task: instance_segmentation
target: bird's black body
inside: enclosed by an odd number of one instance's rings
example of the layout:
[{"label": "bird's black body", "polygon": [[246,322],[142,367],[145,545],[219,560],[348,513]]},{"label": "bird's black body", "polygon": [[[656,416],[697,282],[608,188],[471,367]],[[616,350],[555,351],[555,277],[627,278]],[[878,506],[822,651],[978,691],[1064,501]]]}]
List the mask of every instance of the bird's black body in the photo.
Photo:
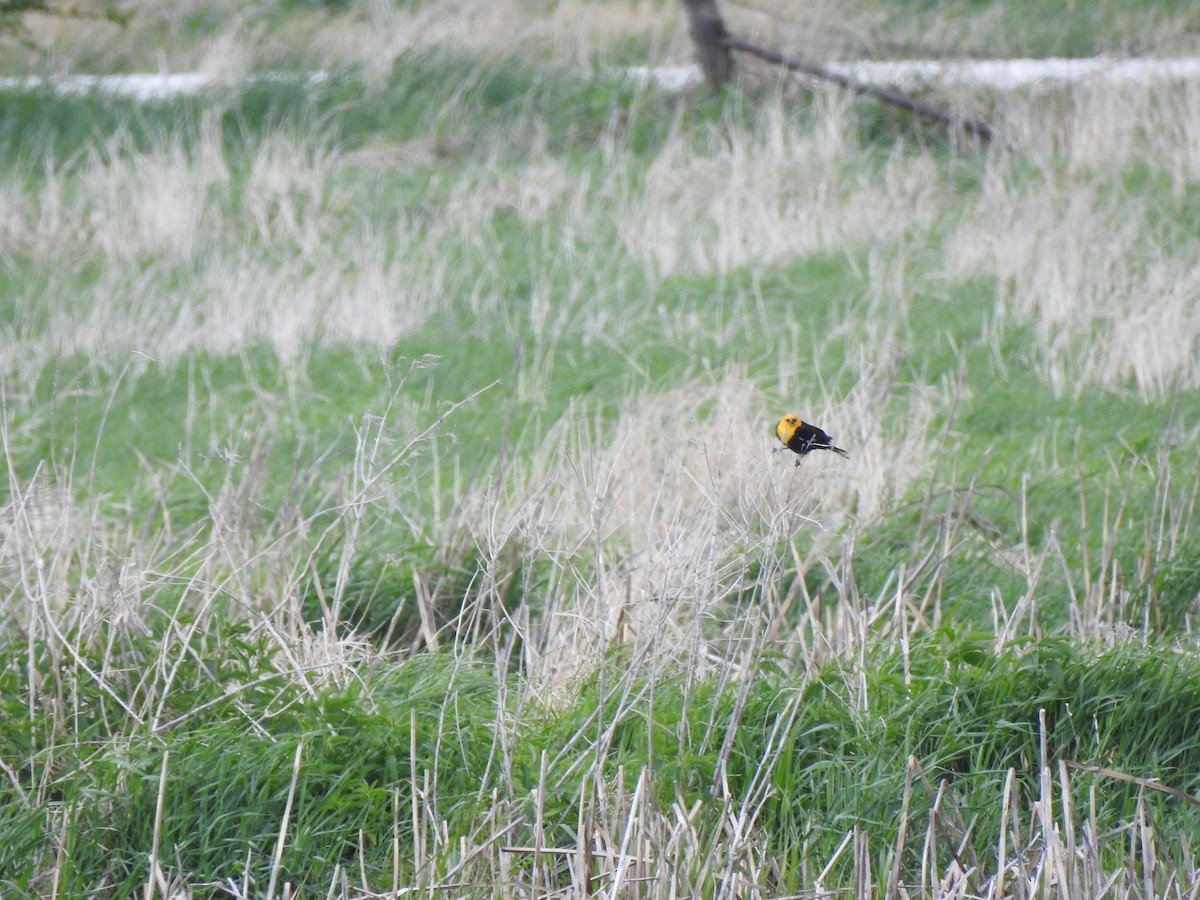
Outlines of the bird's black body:
[{"label": "bird's black body", "polygon": [[849,454],[841,448],[834,446],[830,437],[823,429],[802,421],[797,415],[789,414],[782,418],[776,428],[776,433],[783,445],[798,455],[796,465],[800,465],[803,456],[814,450],[828,450],[848,459]]}]

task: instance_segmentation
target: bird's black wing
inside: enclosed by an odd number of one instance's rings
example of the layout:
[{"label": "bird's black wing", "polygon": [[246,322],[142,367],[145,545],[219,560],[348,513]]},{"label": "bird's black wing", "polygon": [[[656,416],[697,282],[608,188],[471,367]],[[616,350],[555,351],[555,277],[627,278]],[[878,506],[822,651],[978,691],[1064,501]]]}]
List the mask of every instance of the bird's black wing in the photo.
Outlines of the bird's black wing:
[{"label": "bird's black wing", "polygon": [[803,455],[815,448],[827,448],[831,446],[831,439],[821,428],[807,423],[802,422],[796,429],[788,442],[788,447],[798,454]]}]

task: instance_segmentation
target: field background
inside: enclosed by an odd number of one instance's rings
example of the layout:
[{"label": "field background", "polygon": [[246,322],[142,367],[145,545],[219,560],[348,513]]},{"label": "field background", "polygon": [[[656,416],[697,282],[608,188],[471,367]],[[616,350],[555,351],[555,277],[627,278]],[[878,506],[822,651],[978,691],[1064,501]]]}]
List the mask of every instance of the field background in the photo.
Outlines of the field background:
[{"label": "field background", "polygon": [[[28,17],[0,35],[0,76],[198,70],[219,82],[204,94],[143,102],[103,94],[0,89],[0,895],[7,897],[438,897],[1195,896],[1200,887],[1200,661],[1195,620],[1200,589],[1200,226],[1200,84],[1086,82],[1009,91],[942,85],[925,98],[991,120],[1002,140],[982,147],[883,107],[749,65],[726,92],[670,94],[623,76],[624,68],[691,61],[682,5],[664,0],[146,2]],[[1193,2],[994,0],[771,1],[723,7],[732,31],[816,59],[1197,54],[1200,13]],[[773,423],[791,410],[825,427],[851,458],[774,454]]]}]

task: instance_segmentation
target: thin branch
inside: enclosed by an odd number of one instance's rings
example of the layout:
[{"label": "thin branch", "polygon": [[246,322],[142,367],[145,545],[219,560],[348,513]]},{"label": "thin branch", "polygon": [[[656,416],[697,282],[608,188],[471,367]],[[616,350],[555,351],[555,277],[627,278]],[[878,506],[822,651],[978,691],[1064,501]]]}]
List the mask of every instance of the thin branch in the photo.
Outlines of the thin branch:
[{"label": "thin branch", "polygon": [[848,90],[909,111],[942,125],[959,129],[984,141],[992,141],[995,137],[994,131],[988,123],[972,117],[961,115],[910,96],[839,73],[819,64],[781,53],[729,34],[725,39],[727,47],[744,52],[763,60],[812,77],[832,82]]},{"label": "thin branch", "polygon": [[1160,792],[1200,807],[1200,799],[1179,789],[1161,783],[1155,780],[1131,775],[1117,770],[1089,764],[1066,760],[1066,764],[1069,768],[1135,784],[1144,788]]}]

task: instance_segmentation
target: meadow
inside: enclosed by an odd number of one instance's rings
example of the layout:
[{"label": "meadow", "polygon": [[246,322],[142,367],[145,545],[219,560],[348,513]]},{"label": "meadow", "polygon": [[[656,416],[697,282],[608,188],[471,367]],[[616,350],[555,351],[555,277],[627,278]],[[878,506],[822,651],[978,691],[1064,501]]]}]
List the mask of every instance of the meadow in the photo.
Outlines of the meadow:
[{"label": "meadow", "polygon": [[[691,59],[680,4],[658,0],[142,4],[116,22],[38,16],[2,36],[0,75],[171,70],[219,73],[225,82],[199,95],[141,101],[93,92],[0,90],[0,897],[26,897],[1195,897],[1200,889],[1200,526],[1200,84],[1078,84],[1003,91],[947,85],[923,96],[988,119],[1001,139],[987,146],[873,103],[748,64],[730,89],[673,94],[625,77],[621,68]],[[837,56],[1194,55],[1200,14],[1190,3],[915,0],[772,4],[725,8],[732,29],[790,50]],[[822,425],[850,455],[777,453],[774,424],[787,411]]]}]

